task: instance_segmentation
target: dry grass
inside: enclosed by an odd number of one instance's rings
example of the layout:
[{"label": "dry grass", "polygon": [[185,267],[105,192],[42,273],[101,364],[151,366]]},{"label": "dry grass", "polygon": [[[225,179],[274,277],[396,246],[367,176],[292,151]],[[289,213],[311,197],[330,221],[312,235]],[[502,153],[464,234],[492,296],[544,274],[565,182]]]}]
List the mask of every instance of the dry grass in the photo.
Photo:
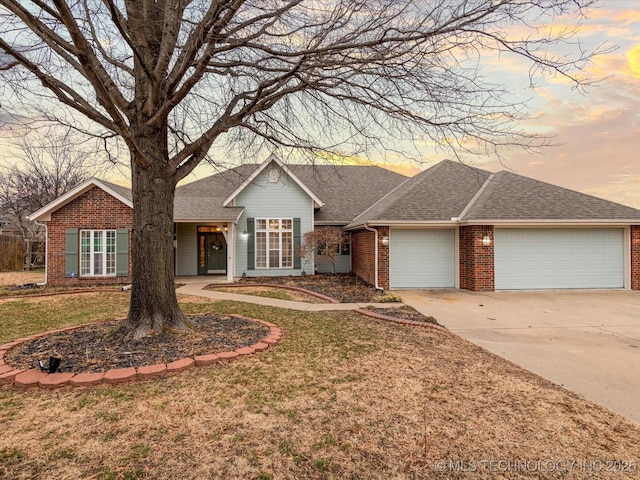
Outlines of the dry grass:
[{"label": "dry grass", "polygon": [[129,292],[119,293],[96,292],[94,293],[59,295],[44,297],[4,299],[0,298],[0,317],[2,324],[0,331],[0,343],[4,343],[20,337],[73,325],[83,324],[98,321],[125,317],[128,311]]},{"label": "dry grass", "polygon": [[[498,478],[637,478],[637,473],[584,472],[577,468],[568,474],[482,470],[459,474],[448,469],[441,475],[432,470],[437,460],[580,461],[639,460],[640,427],[611,412],[582,399],[447,332],[402,327],[369,319],[351,312],[303,313],[229,302],[210,302],[182,297],[183,307],[188,313],[237,313],[281,324],[285,333],[282,343],[272,350],[228,364],[199,369],[156,381],[114,387],[102,386],[86,390],[20,391],[4,386],[0,391],[0,476],[5,478],[188,479],[235,478],[243,479]],[[77,309],[74,297],[54,297],[61,302],[49,311],[54,317],[69,308],[78,311],[75,321],[82,322],[103,315],[103,303],[117,311],[126,305],[126,297],[93,297],[94,308]],[[2,324],[15,322],[15,314],[0,302]],[[25,324],[16,336],[29,333]]]},{"label": "dry grass", "polygon": [[30,271],[8,272],[0,272],[0,287],[5,286],[10,286],[19,285],[27,283],[37,283],[44,282],[45,278],[44,270]]},{"label": "dry grass", "polygon": [[215,290],[225,292],[241,294],[258,296],[283,300],[304,302],[307,303],[328,303],[328,301],[317,296],[294,290],[276,286],[272,287],[252,286],[236,286],[232,287],[216,286]]}]

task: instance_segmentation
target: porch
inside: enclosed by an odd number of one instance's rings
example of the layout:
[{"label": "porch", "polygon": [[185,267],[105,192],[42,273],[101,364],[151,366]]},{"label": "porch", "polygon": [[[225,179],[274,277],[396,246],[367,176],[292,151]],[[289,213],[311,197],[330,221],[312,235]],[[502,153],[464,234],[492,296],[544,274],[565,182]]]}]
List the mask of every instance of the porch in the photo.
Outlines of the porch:
[{"label": "porch", "polygon": [[233,282],[235,259],[235,245],[236,227],[234,223],[228,222],[208,222],[188,223],[175,223],[174,233],[175,263],[175,273],[177,278],[198,278],[202,281],[203,276],[210,276],[215,284],[220,277],[226,282]]}]

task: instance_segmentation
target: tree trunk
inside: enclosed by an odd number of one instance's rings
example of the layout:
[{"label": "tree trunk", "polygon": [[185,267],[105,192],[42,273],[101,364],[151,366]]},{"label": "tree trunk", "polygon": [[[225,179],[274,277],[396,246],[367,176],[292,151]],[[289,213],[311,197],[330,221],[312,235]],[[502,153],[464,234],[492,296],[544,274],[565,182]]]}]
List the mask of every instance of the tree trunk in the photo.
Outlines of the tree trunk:
[{"label": "tree trunk", "polygon": [[24,268],[28,271],[31,271],[32,253],[32,240],[28,239],[25,242],[26,249],[25,258]]},{"label": "tree trunk", "polygon": [[175,178],[175,170],[171,171],[167,166],[168,151],[166,146],[167,132],[158,131],[139,140],[139,145],[145,147],[145,154],[155,160],[146,166],[133,154],[132,159],[133,225],[131,240],[132,282],[130,308],[128,316],[122,326],[125,334],[134,338],[141,338],[152,332],[160,334],[167,329],[185,329],[184,316],[178,304],[174,280],[174,223],[173,212],[176,183]]}]

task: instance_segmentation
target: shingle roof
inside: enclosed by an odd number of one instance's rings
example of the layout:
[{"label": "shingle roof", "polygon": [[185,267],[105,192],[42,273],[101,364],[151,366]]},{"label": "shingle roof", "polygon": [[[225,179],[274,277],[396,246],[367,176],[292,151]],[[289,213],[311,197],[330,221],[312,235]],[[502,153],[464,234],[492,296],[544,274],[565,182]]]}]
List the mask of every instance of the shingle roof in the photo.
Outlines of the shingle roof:
[{"label": "shingle roof", "polygon": [[451,218],[459,216],[491,174],[488,172],[453,161],[443,161],[407,180],[355,219],[349,226],[360,225],[368,222],[391,221],[421,222],[436,221],[451,221]]},{"label": "shingle roof", "polygon": [[555,220],[640,222],[640,210],[505,171],[493,174],[487,171],[446,160],[406,181],[356,218],[347,228],[351,228],[368,223],[384,224],[389,223],[451,222],[454,218],[462,222],[502,221],[534,221]]},{"label": "shingle roof", "polygon": [[[400,174],[374,166],[294,165],[289,163],[287,167],[316,195],[324,202],[323,207],[316,211],[315,223],[347,224],[361,212],[407,178]],[[240,207],[222,207],[223,201],[258,168],[259,164],[245,164],[182,186],[176,190],[176,207],[175,211],[176,221],[185,218],[193,219],[188,209],[204,210],[209,207],[211,213],[221,214],[223,211],[213,210],[217,204],[221,210]],[[182,203],[185,208],[179,207]]]},{"label": "shingle roof", "polygon": [[179,187],[176,190],[174,208],[174,217],[176,221],[197,220],[207,221],[213,219],[223,221],[236,221],[242,211],[242,207],[223,207],[224,200],[229,195],[258,167],[254,164],[245,164]]},{"label": "shingle roof", "polygon": [[[619,221],[623,223],[640,224],[640,210],[505,171],[494,173],[447,160],[441,162],[411,178],[374,166],[290,165],[286,165],[325,205],[316,211],[315,223],[342,225],[352,228],[368,223],[378,224],[439,222],[528,221]],[[259,164],[244,164],[180,187],[176,190],[174,216],[176,221],[237,221],[244,207],[223,207],[224,200],[258,168]],[[127,200],[133,200],[130,188],[100,180],[102,184]],[[37,212],[38,213],[55,207],[56,201]]]},{"label": "shingle roof", "polygon": [[223,197],[189,196],[180,195],[175,197],[174,204],[174,220],[178,222],[193,221],[229,221],[236,222],[243,211],[243,207],[223,207],[222,204]]},{"label": "shingle roof", "polygon": [[463,220],[479,220],[490,219],[513,220],[535,219],[556,220],[640,220],[640,210],[554,185],[508,172],[502,171],[496,173],[480,196],[468,211]]},{"label": "shingle roof", "polygon": [[100,179],[99,181],[122,196],[130,201],[134,200],[133,199],[131,189],[123,186],[106,181]]},{"label": "shingle roof", "polygon": [[323,207],[316,211],[315,223],[347,224],[363,211],[401,183],[407,180],[406,176],[375,166],[289,165],[292,172],[312,190],[324,203]]},{"label": "shingle roof", "polygon": [[[174,203],[174,219],[177,221],[185,221],[189,220],[198,221],[209,221],[213,220],[226,221],[236,221],[243,210],[241,207],[230,207],[226,208],[222,207],[222,199],[218,196],[206,196],[196,192],[192,195],[187,194],[176,196]],[[126,187],[102,180],[99,181],[117,193],[131,201],[133,200],[131,189]]]}]

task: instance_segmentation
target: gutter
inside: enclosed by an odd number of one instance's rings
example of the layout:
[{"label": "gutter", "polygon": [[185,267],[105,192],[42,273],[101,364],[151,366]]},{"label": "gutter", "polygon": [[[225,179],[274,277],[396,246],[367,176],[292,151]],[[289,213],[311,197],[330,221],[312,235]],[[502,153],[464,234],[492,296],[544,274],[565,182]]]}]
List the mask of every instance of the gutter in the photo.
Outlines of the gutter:
[{"label": "gutter", "polygon": [[375,236],[374,245],[374,252],[375,262],[374,260],[375,265],[374,276],[375,289],[382,291],[385,290],[379,286],[378,279],[378,266],[379,262],[378,257],[379,259],[378,248],[378,230],[373,228],[369,227],[367,223],[363,224],[363,228],[369,231],[374,232]]},{"label": "gutter", "polygon": [[34,221],[35,225],[46,228],[45,229],[45,240],[46,238],[45,245],[45,278],[44,282],[40,283],[37,283],[38,286],[46,286],[48,281],[48,253],[49,245],[48,228],[46,224],[43,224],[36,221]]}]

